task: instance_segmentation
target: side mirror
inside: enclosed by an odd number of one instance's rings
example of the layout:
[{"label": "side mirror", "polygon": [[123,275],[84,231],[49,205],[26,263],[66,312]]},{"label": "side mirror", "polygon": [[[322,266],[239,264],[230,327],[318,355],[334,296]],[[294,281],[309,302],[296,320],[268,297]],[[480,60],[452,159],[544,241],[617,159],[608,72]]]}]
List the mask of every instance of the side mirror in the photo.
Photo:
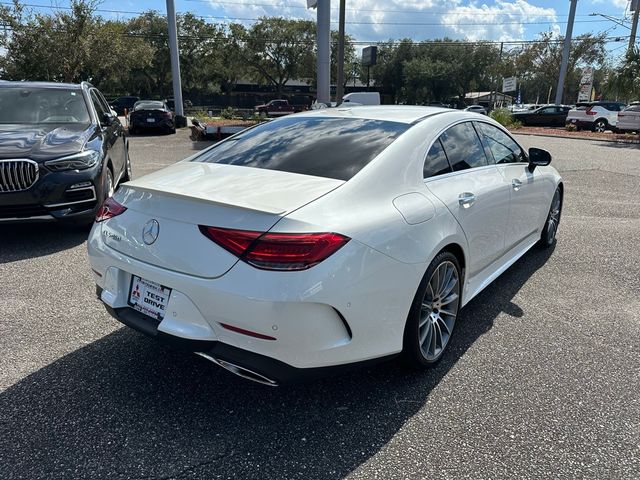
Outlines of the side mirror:
[{"label": "side mirror", "polygon": [[107,127],[112,125],[117,117],[114,116],[109,113],[104,113],[101,118],[101,122],[100,122],[102,126]]},{"label": "side mirror", "polygon": [[528,152],[529,158],[529,171],[532,172],[535,170],[536,166],[545,166],[549,165],[552,159],[551,155],[548,151],[541,149],[531,147]]}]

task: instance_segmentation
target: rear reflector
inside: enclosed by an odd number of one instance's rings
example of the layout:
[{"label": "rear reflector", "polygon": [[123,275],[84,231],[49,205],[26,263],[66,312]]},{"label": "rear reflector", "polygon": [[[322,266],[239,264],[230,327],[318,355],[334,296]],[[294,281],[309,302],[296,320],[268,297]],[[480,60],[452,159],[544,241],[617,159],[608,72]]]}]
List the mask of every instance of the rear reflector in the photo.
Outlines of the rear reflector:
[{"label": "rear reflector", "polygon": [[111,197],[108,197],[104,202],[98,211],[95,218],[95,222],[101,222],[122,214],[128,209],[120,204]]},{"label": "rear reflector", "polygon": [[326,259],[342,247],[349,241],[349,237],[334,233],[310,233],[306,234],[290,233],[268,233],[220,228],[216,227],[200,226],[200,230],[203,234],[247,263],[257,268],[268,270],[297,271],[310,268]]},{"label": "rear reflector", "polygon": [[276,338],[271,336],[262,334],[231,325],[223,323],[220,323],[221,326],[226,329],[234,332],[260,339],[273,341],[277,340]]}]

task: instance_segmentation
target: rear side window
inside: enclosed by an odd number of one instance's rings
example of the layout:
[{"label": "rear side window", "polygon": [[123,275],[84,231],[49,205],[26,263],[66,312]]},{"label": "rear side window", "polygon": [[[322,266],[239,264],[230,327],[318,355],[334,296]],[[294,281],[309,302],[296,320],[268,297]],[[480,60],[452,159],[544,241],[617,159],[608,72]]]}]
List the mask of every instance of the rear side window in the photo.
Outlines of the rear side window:
[{"label": "rear side window", "polygon": [[109,113],[110,113],[101,102],[95,90],[91,90],[90,97],[95,109],[98,116],[99,121],[102,121],[104,114]]},{"label": "rear side window", "polygon": [[423,177],[426,179],[438,175],[451,172],[452,171],[441,143],[439,139],[437,139],[432,146],[429,151],[426,158],[423,170]]},{"label": "rear side window", "polygon": [[453,170],[458,171],[487,165],[487,159],[484,152],[483,147],[474,128],[470,122],[467,122],[455,125],[444,132],[440,138],[442,145]]},{"label": "rear side window", "polygon": [[411,126],[403,123],[368,119],[320,117],[291,117],[268,122],[247,130],[229,139],[218,144],[193,160],[199,162],[227,164],[282,171],[342,180],[349,180]]},{"label": "rear side window", "polygon": [[476,126],[484,144],[487,145],[494,159],[496,164],[524,162],[525,160],[521,149],[516,142],[505,133],[496,127],[486,123],[477,122]]}]

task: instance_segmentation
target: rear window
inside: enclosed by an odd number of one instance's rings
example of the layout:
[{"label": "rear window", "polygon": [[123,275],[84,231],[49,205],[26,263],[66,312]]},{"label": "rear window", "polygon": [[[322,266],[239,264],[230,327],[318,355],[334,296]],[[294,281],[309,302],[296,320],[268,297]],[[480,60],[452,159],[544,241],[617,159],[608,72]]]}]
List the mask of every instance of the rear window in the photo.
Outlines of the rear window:
[{"label": "rear window", "polygon": [[134,110],[153,110],[164,109],[164,103],[159,101],[138,101],[134,106]]},{"label": "rear window", "polygon": [[218,144],[193,160],[198,162],[226,164],[268,169],[342,180],[349,180],[412,125],[402,123],[364,119],[316,117],[289,117],[280,120],[268,122],[247,130],[232,138]]}]

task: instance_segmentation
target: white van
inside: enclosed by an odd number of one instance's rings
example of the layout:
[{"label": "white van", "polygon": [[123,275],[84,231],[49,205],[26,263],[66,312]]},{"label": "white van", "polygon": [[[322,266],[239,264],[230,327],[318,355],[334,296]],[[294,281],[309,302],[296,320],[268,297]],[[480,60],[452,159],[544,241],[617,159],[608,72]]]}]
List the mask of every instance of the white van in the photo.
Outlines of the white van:
[{"label": "white van", "polygon": [[367,105],[380,105],[381,103],[380,96],[379,92],[354,92],[348,94],[344,96],[342,100],[342,104]]}]

